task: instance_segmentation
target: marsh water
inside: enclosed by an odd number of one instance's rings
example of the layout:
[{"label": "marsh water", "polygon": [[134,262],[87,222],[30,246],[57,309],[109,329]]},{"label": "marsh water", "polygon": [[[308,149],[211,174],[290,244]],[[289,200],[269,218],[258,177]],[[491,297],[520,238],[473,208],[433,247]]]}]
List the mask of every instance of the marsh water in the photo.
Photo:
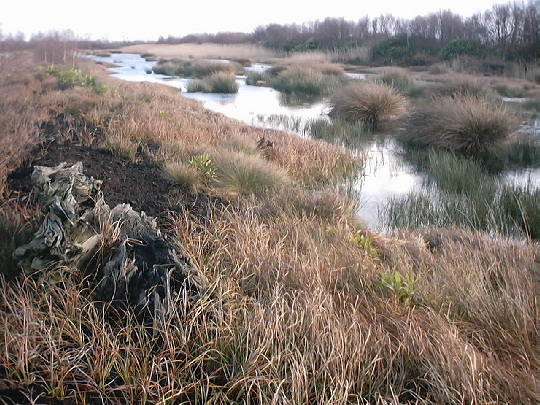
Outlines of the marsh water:
[{"label": "marsh water", "polygon": [[[209,109],[254,126],[290,131],[300,136],[310,136],[305,127],[314,119],[327,119],[328,103],[324,101],[294,105],[284,102],[279,91],[266,87],[252,86],[245,84],[245,76],[237,76],[238,93],[229,95],[197,93],[186,93],[188,79],[173,77],[152,73],[152,67],[158,62],[148,61],[136,54],[113,54],[109,56],[91,56],[95,61],[114,64],[110,69],[113,76],[128,81],[141,81],[159,83],[178,88],[181,96],[197,100]],[[412,191],[421,189],[426,176],[402,158],[402,150],[393,137],[382,134],[368,138],[353,147],[355,153],[361,154],[364,159],[364,168],[350,187],[358,199],[358,215],[369,228],[382,230],[381,211],[385,204],[393,197],[405,196]],[[506,181],[540,187],[540,169],[527,169],[517,172],[508,172],[501,177]],[[250,70],[265,70],[268,66],[254,63]],[[356,75],[355,79],[360,80],[365,79],[364,75]]]}]

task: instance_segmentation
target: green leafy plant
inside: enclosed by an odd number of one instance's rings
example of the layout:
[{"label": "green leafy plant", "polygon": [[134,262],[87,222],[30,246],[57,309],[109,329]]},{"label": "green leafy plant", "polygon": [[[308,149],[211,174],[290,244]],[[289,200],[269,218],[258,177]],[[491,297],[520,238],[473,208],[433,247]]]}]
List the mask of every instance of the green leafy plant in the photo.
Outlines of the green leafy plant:
[{"label": "green leafy plant", "polygon": [[211,157],[208,153],[204,153],[199,155],[193,156],[188,160],[188,166],[193,168],[197,170],[203,177],[203,181],[207,184],[211,181],[216,178],[216,167]]},{"label": "green leafy plant", "polygon": [[381,272],[381,285],[385,288],[393,292],[396,298],[399,302],[408,303],[412,300],[416,292],[416,283],[417,279],[415,273],[408,273],[404,276],[396,270],[392,272]]},{"label": "green leafy plant", "polygon": [[466,55],[478,57],[484,57],[486,52],[485,46],[475,41],[467,39],[459,38],[450,42],[442,49],[440,53],[440,57],[445,60],[450,60],[461,55]]},{"label": "green leafy plant", "polygon": [[370,237],[365,235],[360,232],[357,232],[353,237],[352,239],[354,243],[358,244],[364,247],[365,251],[371,256],[375,258],[379,256],[379,249],[373,246],[373,238]]},{"label": "green leafy plant", "polygon": [[97,94],[104,94],[107,90],[107,86],[101,83],[93,76],[82,72],[81,70],[73,68],[61,68],[55,65],[50,65],[44,69],[45,72],[55,77],[58,82],[58,86],[60,90],[65,90],[73,88],[77,86],[85,87],[89,87]]}]

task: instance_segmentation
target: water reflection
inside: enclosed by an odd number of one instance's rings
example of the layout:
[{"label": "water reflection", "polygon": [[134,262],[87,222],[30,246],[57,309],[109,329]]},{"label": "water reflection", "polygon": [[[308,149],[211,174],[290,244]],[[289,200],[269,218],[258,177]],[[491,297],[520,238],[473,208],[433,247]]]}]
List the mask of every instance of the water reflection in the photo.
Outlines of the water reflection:
[{"label": "water reflection", "polygon": [[[115,63],[110,69],[113,76],[127,81],[141,81],[165,84],[179,89],[183,97],[199,100],[208,109],[257,127],[287,130],[302,136],[311,136],[315,138],[327,137],[326,140],[347,147],[364,158],[363,172],[351,186],[359,201],[358,213],[367,226],[381,231],[380,211],[391,198],[405,196],[413,191],[420,191],[425,179],[415,166],[402,158],[403,152],[393,137],[377,134],[366,134],[361,127],[344,129],[337,125],[331,125],[327,113],[329,109],[327,99],[315,103],[295,105],[284,103],[281,93],[271,88],[246,85],[244,76],[237,76],[238,93],[230,94],[186,93],[188,79],[177,78],[153,73],[152,68],[156,65],[157,61],[147,61],[138,54],[114,54],[110,56],[90,56],[94,60],[104,63]],[[501,177],[505,181],[521,184],[529,183],[534,187],[540,186],[540,169],[531,169],[525,172],[512,172]],[[255,64],[245,70],[261,72],[272,67],[264,64]],[[365,75],[356,75],[355,79],[365,79]]]}]

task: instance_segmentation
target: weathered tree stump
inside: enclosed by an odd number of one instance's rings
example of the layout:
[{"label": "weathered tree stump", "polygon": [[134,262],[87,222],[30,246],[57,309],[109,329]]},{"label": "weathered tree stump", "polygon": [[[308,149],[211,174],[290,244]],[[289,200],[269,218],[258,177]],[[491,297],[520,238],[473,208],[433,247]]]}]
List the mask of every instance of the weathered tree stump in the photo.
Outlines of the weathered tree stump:
[{"label": "weathered tree stump", "polygon": [[176,245],[162,235],[153,218],[135,211],[127,204],[120,204],[112,209],[105,203],[101,189],[102,181],[84,176],[82,162],[69,167],[64,163],[52,168],[36,166],[32,175],[35,190],[46,216],[33,240],[17,249],[13,255],[26,275],[45,270],[50,266],[58,264],[76,268],[93,283],[94,299],[107,302],[114,302],[132,307],[140,314],[155,316],[157,312],[164,313],[174,309],[172,306],[178,296],[186,297],[191,301],[196,300],[207,288],[203,278],[181,253]]}]

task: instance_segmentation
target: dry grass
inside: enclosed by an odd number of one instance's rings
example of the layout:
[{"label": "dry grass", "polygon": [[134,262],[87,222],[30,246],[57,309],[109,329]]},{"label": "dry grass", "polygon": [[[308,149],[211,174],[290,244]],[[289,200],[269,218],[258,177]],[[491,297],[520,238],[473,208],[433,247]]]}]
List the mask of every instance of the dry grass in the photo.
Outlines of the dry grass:
[{"label": "dry grass", "polygon": [[335,146],[323,141],[318,141],[294,136],[290,136],[278,131],[265,131],[264,137],[274,145],[265,152],[269,160],[273,161],[286,168],[289,175],[294,179],[307,186],[325,185],[334,183],[350,176],[353,177],[357,175],[362,166],[362,159],[350,153],[346,148]]},{"label": "dry grass", "polygon": [[141,44],[121,48],[121,51],[125,53],[152,54],[158,57],[165,58],[184,58],[207,59],[240,59],[267,60],[279,56],[275,52],[270,51],[266,48],[255,45],[229,45],[207,44],[180,44],[176,45],[158,44]]},{"label": "dry grass", "polygon": [[460,93],[459,95],[436,98],[419,106],[409,115],[406,127],[406,131],[402,132],[401,137],[404,141],[473,155],[477,155],[492,148],[499,143],[505,140],[512,132],[515,126],[515,118],[500,104],[493,104],[474,95]]},{"label": "dry grass", "polygon": [[213,158],[216,168],[215,188],[219,194],[229,198],[250,195],[254,195],[260,197],[272,195],[289,184],[290,180],[285,170],[284,170],[276,164],[268,161],[260,156],[228,151],[219,151],[213,154]]},{"label": "dry grass", "polygon": [[234,74],[222,72],[217,72],[201,79],[193,80],[188,84],[187,89],[188,92],[200,92],[209,93],[230,94],[238,92],[239,86],[236,81],[236,77]]},{"label": "dry grass", "polygon": [[[2,382],[7,388],[25,389],[31,403],[42,390],[45,396],[82,403],[258,403],[281,404],[306,403],[345,404],[537,403],[538,338],[536,246],[462,231],[399,235],[399,239],[372,235],[359,239],[352,201],[320,186],[358,169],[360,161],[345,149],[279,132],[251,128],[212,112],[164,87],[109,80],[107,95],[97,95],[80,88],[64,91],[46,90],[35,109],[54,106],[54,112],[68,110],[103,128],[108,139],[118,136],[140,146],[147,158],[159,163],[188,162],[190,157],[214,151],[216,166],[240,162],[255,169],[265,181],[271,170],[293,180],[274,188],[270,199],[240,192],[232,204],[211,206],[203,219],[187,212],[174,218],[174,236],[183,252],[208,279],[215,297],[206,296],[185,312],[187,303],[179,296],[175,312],[151,325],[141,325],[129,311],[113,316],[107,304],[94,302],[76,270],[60,266],[32,277],[0,284],[0,363],[3,371]],[[416,274],[413,299],[403,303],[381,281],[381,273]],[[253,150],[253,144],[263,136],[268,146],[262,151]]]},{"label": "dry grass", "polygon": [[47,117],[46,110],[40,108],[42,104],[47,102],[44,95],[50,87],[54,87],[54,82],[40,73],[33,64],[31,55],[23,54],[18,54],[11,59],[3,58],[0,54],[0,86],[1,90],[0,105],[0,149],[2,153],[0,160],[0,196],[5,192],[5,180],[8,173],[23,160],[38,140],[38,124]]},{"label": "dry grass", "polygon": [[357,121],[364,122],[373,129],[377,128],[380,123],[385,120],[403,115],[405,111],[405,99],[393,87],[383,84],[364,82],[358,82],[344,88],[335,93],[331,100],[331,108],[330,115],[348,121]]},{"label": "dry grass", "polygon": [[181,162],[170,162],[165,165],[165,172],[169,178],[171,178],[176,184],[180,184],[190,191],[195,192],[203,185],[203,180],[200,173],[196,169],[185,164]]}]

